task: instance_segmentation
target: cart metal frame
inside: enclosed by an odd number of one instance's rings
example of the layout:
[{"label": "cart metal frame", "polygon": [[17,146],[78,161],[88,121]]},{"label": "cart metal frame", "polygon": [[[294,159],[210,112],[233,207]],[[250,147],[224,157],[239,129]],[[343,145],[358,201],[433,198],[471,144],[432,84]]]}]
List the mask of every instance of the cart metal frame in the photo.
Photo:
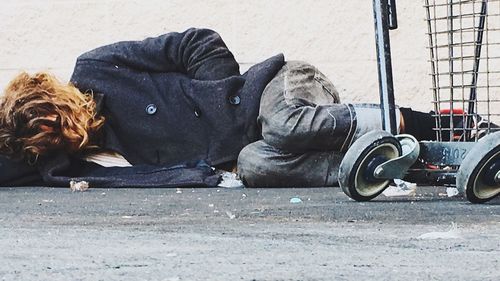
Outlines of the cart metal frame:
[{"label": "cart metal frame", "polygon": [[[418,142],[414,137],[407,135],[397,135],[390,39],[390,31],[398,28],[396,0],[373,0],[380,99],[383,131],[374,131],[358,139],[351,147],[341,163],[339,174],[339,183],[346,194],[357,201],[366,201],[375,198],[387,187],[392,179],[403,179],[422,184],[447,185],[456,185],[472,203],[483,203],[500,194],[500,128],[491,125],[495,118],[500,119],[500,42],[490,41],[489,32],[500,31],[500,0],[425,0],[426,18],[428,30],[434,112],[436,137],[437,141],[432,142],[424,141]],[[488,7],[496,4],[498,11],[489,14]],[[490,25],[489,17],[497,17],[496,26]],[[493,78],[497,78],[496,84],[491,82]]]}]

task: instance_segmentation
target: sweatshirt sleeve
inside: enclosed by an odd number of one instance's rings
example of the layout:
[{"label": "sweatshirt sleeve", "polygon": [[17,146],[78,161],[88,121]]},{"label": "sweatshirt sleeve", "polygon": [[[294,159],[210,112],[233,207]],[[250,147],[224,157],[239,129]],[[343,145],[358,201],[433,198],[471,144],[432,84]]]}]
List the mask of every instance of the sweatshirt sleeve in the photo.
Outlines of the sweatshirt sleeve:
[{"label": "sweatshirt sleeve", "polygon": [[204,80],[216,80],[239,74],[239,66],[234,57],[225,44],[219,34],[212,30],[191,28],[182,33],[174,32],[169,33],[156,37],[147,38],[141,41],[124,41],[104,46],[85,53],[79,57],[77,61],[88,61],[95,60],[128,67],[141,71],[156,72],[178,72],[186,74],[193,79]]}]

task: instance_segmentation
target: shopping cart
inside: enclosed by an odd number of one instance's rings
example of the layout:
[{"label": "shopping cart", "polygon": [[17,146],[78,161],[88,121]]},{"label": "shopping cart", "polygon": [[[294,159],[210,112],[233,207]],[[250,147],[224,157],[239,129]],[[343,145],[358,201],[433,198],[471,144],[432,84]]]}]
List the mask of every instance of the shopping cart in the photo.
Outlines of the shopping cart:
[{"label": "shopping cart", "polygon": [[425,141],[419,142],[411,135],[397,135],[392,74],[389,30],[397,28],[396,0],[373,0],[374,10],[381,107],[382,111],[383,130],[371,132],[356,140],[346,154],[341,164],[339,174],[339,182],[345,194],[358,201],[369,201],[384,191],[393,179],[403,179],[421,184],[446,185],[455,185],[472,203],[482,203],[500,195],[500,128],[494,124],[500,124],[500,0],[424,0],[430,55],[433,111],[436,123],[435,130],[437,141],[429,142]]}]

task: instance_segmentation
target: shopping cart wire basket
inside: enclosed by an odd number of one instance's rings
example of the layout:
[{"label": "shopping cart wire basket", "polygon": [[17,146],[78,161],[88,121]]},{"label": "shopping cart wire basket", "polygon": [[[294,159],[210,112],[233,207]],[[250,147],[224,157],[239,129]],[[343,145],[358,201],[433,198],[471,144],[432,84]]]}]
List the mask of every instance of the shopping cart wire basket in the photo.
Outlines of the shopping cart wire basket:
[{"label": "shopping cart wire basket", "polygon": [[[428,31],[434,109],[436,120],[437,140],[468,141],[476,141],[483,135],[500,129],[491,125],[500,123],[500,0],[425,0],[426,19]],[[463,119],[458,122],[442,122],[448,120]],[[449,125],[444,128],[443,124]]]}]

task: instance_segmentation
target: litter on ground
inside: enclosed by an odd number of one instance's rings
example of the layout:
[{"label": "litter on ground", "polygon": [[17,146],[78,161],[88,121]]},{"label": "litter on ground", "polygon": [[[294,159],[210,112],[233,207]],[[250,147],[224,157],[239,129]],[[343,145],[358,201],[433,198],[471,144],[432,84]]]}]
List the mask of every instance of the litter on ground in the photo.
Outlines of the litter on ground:
[{"label": "litter on ground", "polygon": [[71,180],[70,183],[70,187],[71,191],[76,192],[80,192],[87,191],[89,188],[89,183],[85,181],[77,181]]},{"label": "litter on ground", "polygon": [[449,187],[446,189],[446,193],[448,197],[453,197],[459,195],[459,192],[457,188]]},{"label": "litter on ground", "polygon": [[417,185],[414,183],[407,182],[399,179],[395,179],[394,181],[396,185],[397,186],[390,186],[384,190],[383,194],[387,197],[409,196],[415,196],[416,194]]},{"label": "litter on ground", "polygon": [[461,238],[460,232],[459,232],[455,223],[454,224],[453,222],[451,227],[448,231],[440,232],[433,232],[425,233],[417,237],[417,239],[431,240],[444,239],[457,239]]},{"label": "litter on ground", "polygon": [[224,171],[221,175],[222,179],[220,183],[218,185],[219,187],[230,188],[243,188],[244,186],[242,182],[238,177],[237,174],[229,172]]}]

